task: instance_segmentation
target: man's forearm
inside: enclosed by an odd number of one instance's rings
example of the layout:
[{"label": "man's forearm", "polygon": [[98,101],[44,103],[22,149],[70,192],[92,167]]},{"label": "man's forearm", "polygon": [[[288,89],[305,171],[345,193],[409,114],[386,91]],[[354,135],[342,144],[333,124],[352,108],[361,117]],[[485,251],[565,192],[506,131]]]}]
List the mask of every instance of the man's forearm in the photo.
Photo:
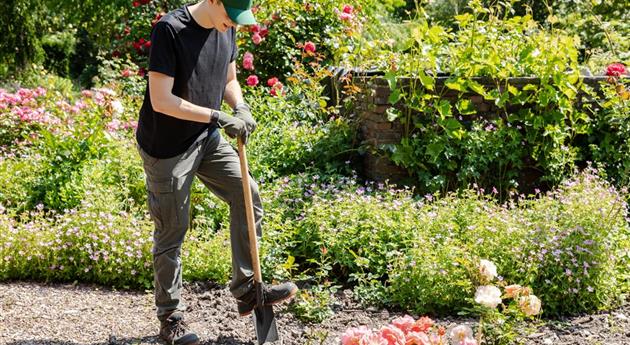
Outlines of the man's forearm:
[{"label": "man's forearm", "polygon": [[224,99],[228,104],[231,108],[235,108],[237,104],[245,102],[244,101],[240,85],[236,79],[233,79],[226,84],[224,95]]},{"label": "man's forearm", "polygon": [[152,100],[152,104],[155,111],[184,120],[206,123],[209,123],[211,119],[213,109],[199,106],[194,104],[174,95],[171,95],[159,101]]}]

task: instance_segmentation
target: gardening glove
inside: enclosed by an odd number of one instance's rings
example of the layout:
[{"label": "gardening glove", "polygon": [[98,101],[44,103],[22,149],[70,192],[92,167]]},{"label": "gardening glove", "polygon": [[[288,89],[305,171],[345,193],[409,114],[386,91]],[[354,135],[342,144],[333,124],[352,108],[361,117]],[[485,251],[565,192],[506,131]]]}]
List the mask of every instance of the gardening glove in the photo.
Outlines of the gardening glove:
[{"label": "gardening glove", "polygon": [[246,123],[247,130],[249,136],[253,133],[257,126],[257,124],[252,115],[249,105],[245,103],[240,103],[234,108],[235,112],[234,116],[242,120]]},{"label": "gardening glove", "polygon": [[223,112],[214,110],[212,114],[212,121],[216,123],[218,127],[223,129],[226,134],[232,138],[238,137],[239,136],[243,139],[243,143],[247,143],[248,133],[246,123],[242,120],[233,116],[231,116]]}]

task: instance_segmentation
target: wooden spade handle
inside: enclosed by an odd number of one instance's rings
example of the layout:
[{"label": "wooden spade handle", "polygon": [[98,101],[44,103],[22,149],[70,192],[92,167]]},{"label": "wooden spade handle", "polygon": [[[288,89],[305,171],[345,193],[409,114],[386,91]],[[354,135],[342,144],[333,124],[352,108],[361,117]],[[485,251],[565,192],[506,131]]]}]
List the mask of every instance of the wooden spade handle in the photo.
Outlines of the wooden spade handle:
[{"label": "wooden spade handle", "polygon": [[240,135],[237,140],[238,144],[238,149],[240,161],[240,165],[245,202],[248,231],[249,242],[252,264],[254,272],[254,280],[258,283],[262,283],[262,278],[260,266],[255,225],[253,205],[250,183],[247,158],[246,152],[246,148]]}]

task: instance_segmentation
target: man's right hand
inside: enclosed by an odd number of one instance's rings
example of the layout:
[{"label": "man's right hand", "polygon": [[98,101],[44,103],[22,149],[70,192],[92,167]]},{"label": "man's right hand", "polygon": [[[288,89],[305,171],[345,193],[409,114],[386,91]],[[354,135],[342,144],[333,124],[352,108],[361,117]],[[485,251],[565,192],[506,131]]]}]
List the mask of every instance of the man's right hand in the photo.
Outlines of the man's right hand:
[{"label": "man's right hand", "polygon": [[218,126],[224,130],[227,135],[233,138],[240,136],[242,137],[244,142],[246,143],[248,134],[246,123],[240,119],[220,111],[214,111],[213,115],[215,115]]}]

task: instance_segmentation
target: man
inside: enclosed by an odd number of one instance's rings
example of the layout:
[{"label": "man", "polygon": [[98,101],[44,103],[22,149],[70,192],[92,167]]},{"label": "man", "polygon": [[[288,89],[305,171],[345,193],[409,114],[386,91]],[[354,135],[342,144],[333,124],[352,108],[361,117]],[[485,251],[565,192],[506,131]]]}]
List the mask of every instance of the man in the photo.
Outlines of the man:
[{"label": "man", "polygon": [[[232,276],[230,291],[237,300],[238,313],[243,316],[250,314],[255,306],[255,294],[238,154],[216,128],[220,128],[231,137],[241,136],[245,142],[256,127],[256,123],[243,97],[236,75],[237,48],[235,43],[236,25],[256,24],[251,9],[251,0],[204,0],[195,4],[179,8],[167,14],[154,27],[151,38],[148,86],[140,113],[136,137],[146,176],[149,210],[155,225],[153,254],[154,264],[155,299],[158,318],[161,322],[160,337],[170,344],[195,344],[199,342],[198,337],[188,329],[183,321],[184,306],[181,296],[182,287],[180,250],[189,223],[190,187],[196,175],[207,188],[229,204],[232,258]],[[292,282],[266,288],[264,298],[267,305],[279,303],[294,296],[298,289]],[[261,220],[263,212],[257,184],[252,180],[251,185],[257,234],[261,237]],[[223,99],[234,109],[234,117],[220,111]]]}]

